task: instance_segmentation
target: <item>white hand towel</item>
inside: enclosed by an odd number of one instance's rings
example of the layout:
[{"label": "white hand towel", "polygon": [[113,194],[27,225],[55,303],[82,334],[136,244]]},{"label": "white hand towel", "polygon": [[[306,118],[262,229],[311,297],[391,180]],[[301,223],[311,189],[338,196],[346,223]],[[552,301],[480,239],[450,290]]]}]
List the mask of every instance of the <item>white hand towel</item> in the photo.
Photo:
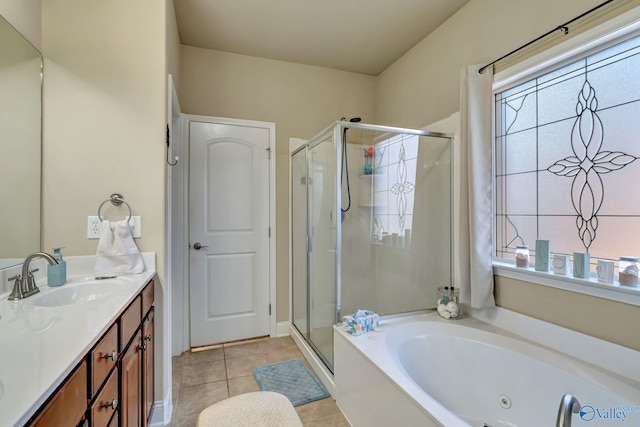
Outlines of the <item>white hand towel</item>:
[{"label": "white hand towel", "polygon": [[129,224],[126,220],[111,223],[107,220],[103,220],[96,255],[96,262],[94,272],[97,277],[104,276],[115,276],[135,274],[140,273],[144,271],[144,265],[142,257],[134,241]]}]

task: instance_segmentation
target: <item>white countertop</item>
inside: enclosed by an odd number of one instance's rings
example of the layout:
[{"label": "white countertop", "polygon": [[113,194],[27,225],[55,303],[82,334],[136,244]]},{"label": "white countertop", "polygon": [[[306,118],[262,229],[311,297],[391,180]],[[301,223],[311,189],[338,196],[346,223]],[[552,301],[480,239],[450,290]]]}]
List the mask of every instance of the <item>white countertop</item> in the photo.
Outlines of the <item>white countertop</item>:
[{"label": "white countertop", "polygon": [[[155,254],[144,254],[146,271],[136,275],[120,276],[112,282],[117,291],[101,299],[60,306],[42,307],[34,304],[35,298],[50,291],[45,280],[37,280],[42,292],[18,302],[7,301],[7,295],[0,296],[0,427],[24,425],[83,358],[109,327],[155,274]],[[88,280],[93,280],[91,257],[67,257],[68,283],[58,289],[80,287]],[[104,280],[104,284],[109,285],[109,280]]]}]

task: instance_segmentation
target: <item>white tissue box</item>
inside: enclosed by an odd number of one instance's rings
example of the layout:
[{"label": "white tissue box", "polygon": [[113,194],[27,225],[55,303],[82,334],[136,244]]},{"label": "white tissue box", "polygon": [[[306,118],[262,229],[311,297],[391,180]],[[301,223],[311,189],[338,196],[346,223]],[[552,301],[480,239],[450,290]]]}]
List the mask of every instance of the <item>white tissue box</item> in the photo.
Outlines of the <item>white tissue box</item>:
[{"label": "white tissue box", "polygon": [[357,336],[371,331],[378,327],[379,323],[379,315],[369,310],[358,310],[358,312],[351,315],[343,316],[343,324],[347,332]]}]

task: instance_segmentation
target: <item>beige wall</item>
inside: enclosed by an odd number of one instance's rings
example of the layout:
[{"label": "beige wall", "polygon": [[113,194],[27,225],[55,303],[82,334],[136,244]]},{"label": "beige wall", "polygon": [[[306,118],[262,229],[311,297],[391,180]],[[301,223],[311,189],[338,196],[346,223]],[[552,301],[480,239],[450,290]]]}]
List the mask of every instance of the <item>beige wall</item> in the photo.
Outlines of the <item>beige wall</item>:
[{"label": "beige wall", "polygon": [[178,94],[180,93],[180,48],[181,48],[173,0],[166,0],[166,27],[167,49],[167,73],[172,75],[174,85]]},{"label": "beige wall", "polygon": [[276,122],[276,135],[277,167],[276,173],[277,303],[276,318],[279,322],[288,320],[289,247],[288,172],[289,165],[288,142],[290,137],[310,138],[342,116],[348,117],[357,116],[368,122],[374,122],[375,78],[362,75],[323,68],[232,54],[186,46],[182,46],[180,100],[183,113]]},{"label": "beige wall", "polygon": [[8,21],[35,47],[41,51],[42,49],[41,14],[42,0],[0,0],[0,14]]},{"label": "beige wall", "polygon": [[424,39],[379,76],[377,84],[376,117],[379,123],[398,126],[421,127],[444,118],[459,110],[459,83],[461,66],[473,64],[486,64],[544,33],[555,26],[567,21],[601,2],[600,0],[540,0],[534,1],[516,0],[471,0],[468,4],[431,34]]},{"label": "beige wall", "polygon": [[618,344],[640,351],[640,328],[636,327],[640,318],[640,310],[637,306],[606,300],[599,298],[503,277],[496,277],[496,304],[520,313]]},{"label": "beige wall", "polygon": [[[471,2],[380,75],[377,82],[376,119],[380,124],[419,127],[446,117],[459,110],[459,70],[464,65],[489,62],[598,4],[600,0],[568,0],[560,2],[552,0],[527,1],[499,0],[472,0]],[[504,278],[497,278],[495,291],[497,305],[632,348],[639,349],[640,335],[624,326],[637,323],[640,318],[640,307],[624,304]]]},{"label": "beige wall", "polygon": [[[111,0],[107,2],[89,2],[82,0],[47,0],[43,5],[43,53],[45,58],[43,152],[43,240],[45,249],[55,245],[65,246],[66,255],[83,255],[96,253],[97,240],[86,240],[86,216],[96,214],[99,205],[113,192],[121,192],[133,209],[133,214],[142,217],[142,239],[136,241],[141,251],[156,251],[159,280],[156,285],[156,327],[160,329],[156,350],[168,336],[164,306],[166,292],[164,286],[164,231],[165,167],[166,31],[165,3],[152,0]],[[156,385],[156,399],[164,398],[170,386],[166,375],[158,375]],[[164,351],[157,351],[157,370],[171,365]],[[125,213],[106,209],[104,213],[109,219],[123,219]]]}]

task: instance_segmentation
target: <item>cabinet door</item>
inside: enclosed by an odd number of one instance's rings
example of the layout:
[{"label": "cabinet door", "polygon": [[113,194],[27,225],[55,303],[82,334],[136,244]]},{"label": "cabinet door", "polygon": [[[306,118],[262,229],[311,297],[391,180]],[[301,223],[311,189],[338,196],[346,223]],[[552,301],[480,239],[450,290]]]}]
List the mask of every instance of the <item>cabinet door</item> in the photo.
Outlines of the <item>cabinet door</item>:
[{"label": "cabinet door", "polygon": [[143,327],[143,339],[144,343],[143,364],[143,378],[144,420],[143,425],[148,426],[154,400],[154,322],[154,310],[152,308],[148,316],[145,320]]},{"label": "cabinet door", "polygon": [[133,340],[122,358],[121,371],[121,408],[120,406],[122,420],[121,425],[129,427],[140,426],[142,422],[141,393],[142,389],[141,378],[142,338],[139,330],[134,336]]},{"label": "cabinet door", "polygon": [[51,400],[47,406],[31,425],[39,427],[49,427],[51,426],[62,427],[66,426],[73,427],[77,426],[85,413],[87,402],[87,363],[83,361],[79,367],[69,378]]}]

